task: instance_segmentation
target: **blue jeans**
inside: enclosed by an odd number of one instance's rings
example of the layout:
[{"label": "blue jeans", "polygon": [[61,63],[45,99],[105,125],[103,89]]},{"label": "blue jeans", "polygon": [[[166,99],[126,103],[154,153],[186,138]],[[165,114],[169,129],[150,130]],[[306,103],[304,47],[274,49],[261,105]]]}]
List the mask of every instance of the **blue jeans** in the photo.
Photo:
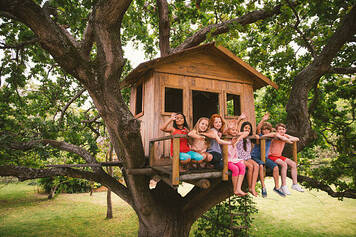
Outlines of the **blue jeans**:
[{"label": "blue jeans", "polygon": [[189,159],[197,161],[203,160],[203,156],[202,155],[198,153],[193,151],[188,151],[190,152],[184,153],[181,152],[179,156],[179,159],[184,161],[185,160]]}]

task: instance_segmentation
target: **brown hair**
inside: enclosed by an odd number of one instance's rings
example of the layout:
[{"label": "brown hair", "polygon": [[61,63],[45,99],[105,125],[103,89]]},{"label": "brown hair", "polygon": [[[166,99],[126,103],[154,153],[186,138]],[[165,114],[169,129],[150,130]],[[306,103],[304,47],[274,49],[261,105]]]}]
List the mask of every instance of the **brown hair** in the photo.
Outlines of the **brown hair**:
[{"label": "brown hair", "polygon": [[219,131],[219,132],[223,132],[224,131],[225,123],[225,122],[221,115],[217,114],[214,114],[210,117],[208,127],[211,128],[213,128],[213,125],[216,118],[220,118],[222,122],[222,126]]},{"label": "brown hair", "polygon": [[265,129],[267,129],[271,131],[272,131],[272,124],[268,122],[264,122],[262,126],[261,127],[261,131]]},{"label": "brown hair", "polygon": [[286,125],[282,123],[278,123],[276,126],[276,130],[278,130],[278,127],[282,127],[286,129]]}]

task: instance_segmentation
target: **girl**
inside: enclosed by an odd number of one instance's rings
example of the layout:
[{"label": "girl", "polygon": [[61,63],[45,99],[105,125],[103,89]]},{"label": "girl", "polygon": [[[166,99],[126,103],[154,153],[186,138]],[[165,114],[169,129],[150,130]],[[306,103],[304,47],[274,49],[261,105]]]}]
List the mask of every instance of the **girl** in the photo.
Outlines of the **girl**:
[{"label": "girl", "polygon": [[[228,167],[230,171],[231,169],[232,175],[232,182],[234,194],[238,196],[244,196],[248,194],[246,193],[241,190],[241,186],[244,178],[245,172],[245,165],[243,160],[238,157],[238,153],[237,150],[236,145],[229,145],[228,148]],[[238,131],[237,127],[233,126],[229,126],[227,133],[232,136],[235,137],[238,135]],[[244,137],[248,136],[248,133],[246,132],[238,138],[237,142],[244,138]]]},{"label": "girl", "polygon": [[210,145],[207,151],[207,152],[211,154],[213,158],[209,163],[213,164],[216,169],[220,169],[220,171],[223,167],[222,154],[221,148],[219,144],[233,145],[236,143],[237,139],[238,138],[234,138],[230,141],[224,141],[220,139],[221,135],[224,130],[225,123],[220,115],[216,114],[213,114],[209,120],[209,124],[208,125],[210,129],[209,129],[207,133],[203,133],[202,135],[206,135],[209,139],[209,143]]},{"label": "girl", "polygon": [[[250,153],[251,151],[251,143],[250,139],[246,138],[243,138],[243,140],[239,141],[236,146],[237,146],[238,156],[239,158],[244,160],[245,165],[248,169],[247,177],[249,189],[249,191],[252,195],[257,196],[257,193],[255,189],[259,168],[257,163],[251,159]],[[252,136],[252,127],[251,123],[246,121],[246,122],[242,123],[242,125],[240,131],[248,133],[249,136]]]},{"label": "girl", "polygon": [[211,161],[213,157],[210,153],[206,152],[208,145],[208,143],[205,136],[201,135],[207,131],[209,119],[205,117],[201,117],[197,122],[193,129],[193,130],[188,133],[188,136],[192,138],[191,141],[191,150],[197,152],[203,156],[203,160],[207,162]]},{"label": "girl", "polygon": [[[187,135],[189,131],[189,128],[186,121],[184,114],[180,113],[173,113],[169,119],[160,127],[160,130],[169,133],[171,133],[171,135],[179,134],[183,134]],[[200,162],[203,160],[203,156],[198,153],[191,151],[189,146],[188,143],[187,138],[180,138],[180,152],[179,156],[180,162],[180,171],[183,172],[185,171],[182,166],[190,163],[191,161],[195,163]],[[173,155],[173,142],[171,142],[171,155]],[[173,120],[173,127],[169,126],[169,125]]]}]

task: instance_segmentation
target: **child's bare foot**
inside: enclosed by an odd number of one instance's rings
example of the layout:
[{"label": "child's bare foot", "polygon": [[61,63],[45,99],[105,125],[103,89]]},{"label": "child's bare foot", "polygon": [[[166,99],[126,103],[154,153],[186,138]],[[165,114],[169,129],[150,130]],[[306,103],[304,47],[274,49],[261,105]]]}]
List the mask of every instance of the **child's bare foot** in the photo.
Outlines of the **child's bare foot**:
[{"label": "child's bare foot", "polygon": [[258,196],[257,192],[253,189],[249,189],[249,191],[253,196],[257,197]]},{"label": "child's bare foot", "polygon": [[200,168],[205,168],[206,167],[206,163],[203,162],[199,164]]},{"label": "child's bare foot", "polygon": [[235,195],[240,197],[245,196],[248,194],[246,193],[241,190],[242,191],[238,191],[234,192]]}]

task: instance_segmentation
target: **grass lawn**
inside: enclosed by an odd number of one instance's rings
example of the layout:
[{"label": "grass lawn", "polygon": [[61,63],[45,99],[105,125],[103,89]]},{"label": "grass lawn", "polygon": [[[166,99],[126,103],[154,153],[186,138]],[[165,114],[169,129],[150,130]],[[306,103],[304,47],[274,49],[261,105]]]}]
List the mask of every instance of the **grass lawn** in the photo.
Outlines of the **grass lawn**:
[{"label": "grass lawn", "polygon": [[[17,236],[25,237],[30,236],[42,237],[49,236],[137,236],[138,220],[133,210],[124,202],[115,195],[112,195],[114,219],[105,221],[106,211],[106,192],[94,193],[92,197],[88,194],[61,194],[53,200],[48,200],[46,195],[38,194],[37,186],[29,186],[26,182],[6,185],[0,184],[0,236],[12,237]],[[260,212],[255,215],[255,222],[250,232],[251,236],[356,236],[356,200],[346,199],[342,202],[330,197],[325,192],[307,191],[301,194],[291,189],[292,195],[285,198],[280,197],[271,191],[273,187],[272,179],[267,178],[268,197],[264,199],[260,197],[254,199]],[[187,192],[190,186],[185,184],[181,192]]]}]

